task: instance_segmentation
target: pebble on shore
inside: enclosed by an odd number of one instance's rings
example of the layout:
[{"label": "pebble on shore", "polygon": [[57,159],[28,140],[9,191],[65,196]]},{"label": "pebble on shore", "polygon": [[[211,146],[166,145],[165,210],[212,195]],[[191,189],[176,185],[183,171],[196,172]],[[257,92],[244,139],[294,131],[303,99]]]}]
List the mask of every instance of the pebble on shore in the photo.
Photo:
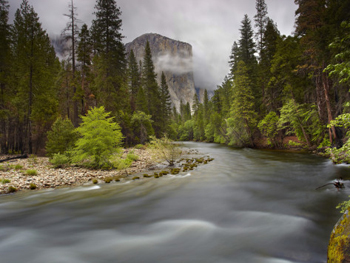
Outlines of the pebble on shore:
[{"label": "pebble on shore", "polygon": [[[55,188],[65,186],[74,186],[86,184],[94,179],[103,180],[108,177],[117,177],[122,178],[126,176],[126,174],[133,174],[147,170],[152,165],[152,161],[150,155],[147,150],[139,149],[134,149],[134,153],[139,156],[139,160],[135,161],[127,170],[94,170],[78,167],[69,167],[62,169],[55,169],[50,163],[48,157],[38,157],[32,158],[11,160],[0,164],[5,169],[0,171],[0,194],[7,194],[11,186],[18,190],[27,190],[31,189],[31,184],[36,186],[36,189],[51,188]],[[38,175],[27,175],[26,170],[35,170]],[[18,169],[15,169],[16,164]],[[11,182],[5,182],[9,180]]]}]

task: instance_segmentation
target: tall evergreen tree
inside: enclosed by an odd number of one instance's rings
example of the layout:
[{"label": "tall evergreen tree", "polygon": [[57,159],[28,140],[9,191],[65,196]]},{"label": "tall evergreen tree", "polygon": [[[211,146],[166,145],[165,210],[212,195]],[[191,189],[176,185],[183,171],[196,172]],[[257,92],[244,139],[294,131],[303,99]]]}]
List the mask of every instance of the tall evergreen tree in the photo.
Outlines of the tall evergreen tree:
[{"label": "tall evergreen tree", "polygon": [[129,54],[128,69],[128,77],[129,87],[129,91],[131,95],[130,98],[130,102],[132,111],[136,111],[136,100],[138,91],[141,83],[140,78],[140,74],[138,64],[135,56],[133,50],[131,50]]},{"label": "tall evergreen tree", "polygon": [[36,144],[36,149],[38,149],[45,124],[51,120],[53,121],[55,116],[57,103],[56,99],[53,93],[54,81],[58,66],[58,61],[48,36],[41,26],[39,19],[32,6],[29,5],[27,0],[23,0],[20,8],[16,11],[13,30],[14,56],[14,85],[17,89],[16,100],[19,104],[18,109],[22,111],[24,123],[23,123],[25,150],[29,153],[33,153],[33,134],[37,135]]},{"label": "tall evergreen tree", "polygon": [[116,114],[121,110],[123,110],[130,107],[126,84],[126,61],[125,48],[122,42],[121,25],[122,27],[121,13],[120,9],[117,5],[115,0],[97,0],[95,7],[95,19],[93,20],[91,29],[96,63],[94,64],[96,78],[94,92],[97,98],[98,104],[105,104],[106,110],[111,111]]},{"label": "tall evergreen tree", "polygon": [[169,92],[168,86],[166,80],[166,78],[163,71],[161,77],[160,96],[161,102],[160,106],[160,110],[162,125],[162,131],[166,133],[167,127],[169,124],[171,113],[171,98]]},{"label": "tall evergreen tree", "polygon": [[79,120],[78,111],[78,99],[76,95],[77,91],[76,74],[76,55],[78,43],[78,38],[79,32],[77,15],[76,11],[77,9],[74,5],[73,0],[71,0],[69,6],[69,13],[63,15],[68,17],[69,21],[66,26],[62,33],[62,35],[67,45],[69,45],[69,53],[68,55],[72,65],[72,72],[73,98],[73,124],[76,128],[78,125],[78,118]]},{"label": "tall evergreen tree", "polygon": [[0,127],[0,152],[5,154],[8,150],[7,139],[8,128],[9,122],[8,123],[9,113],[4,102],[9,100],[10,93],[8,89],[8,78],[10,71],[10,26],[8,23],[9,8],[8,1],[4,0],[0,0],[0,51],[1,49],[0,56]]},{"label": "tall evergreen tree", "polygon": [[239,60],[242,60],[245,64],[249,71],[253,70],[256,65],[255,48],[255,44],[253,38],[254,34],[251,25],[251,21],[248,16],[249,15],[245,15],[243,21],[242,19],[240,31],[241,35],[239,42]]},{"label": "tall evergreen tree", "polygon": [[252,83],[251,83],[248,70],[243,61],[240,61],[237,66],[237,71],[235,72],[235,76],[233,92],[233,102],[232,102],[230,118],[228,120],[228,124],[230,128],[229,132],[233,139],[232,143],[244,146],[247,145],[254,146],[253,133],[257,125],[257,115],[254,104],[255,99],[252,90]]},{"label": "tall evergreen tree", "polygon": [[[314,82],[316,87],[317,105],[320,117],[323,123],[329,124],[333,119],[333,110],[330,96],[330,92],[332,84],[324,70],[328,62],[329,57],[328,46],[330,43],[326,36],[328,35],[329,31],[325,20],[327,12],[326,0],[295,0],[295,2],[298,6],[296,13],[296,34],[301,38],[301,42],[303,49],[304,59],[304,63],[298,67],[300,74],[309,74]],[[336,132],[334,127],[329,129],[331,141],[338,140]]]},{"label": "tall evergreen tree", "polygon": [[148,40],[145,47],[145,54],[143,60],[142,67],[142,85],[144,89],[149,113],[152,117],[154,130],[157,137],[161,136],[161,123],[159,113],[158,111],[161,103],[160,100],[160,94],[159,87],[157,83],[157,77],[152,59],[151,49]]},{"label": "tall evergreen tree", "polygon": [[91,62],[92,52],[92,41],[88,27],[85,23],[81,28],[79,35],[79,39],[77,49],[77,60],[80,64],[81,90],[81,98],[82,96],[81,104],[82,102],[81,108],[81,112],[84,116],[88,111],[89,106],[93,106],[88,103],[90,92],[90,87],[89,87],[92,81],[91,66],[92,60]]},{"label": "tall evergreen tree", "polygon": [[257,33],[256,31],[255,37],[257,41],[257,49],[259,53],[260,58],[261,56],[261,52],[263,48],[263,38],[266,27],[268,21],[267,14],[267,6],[265,2],[265,0],[256,0],[256,9],[257,13],[254,17],[255,22],[255,26],[257,29]]}]

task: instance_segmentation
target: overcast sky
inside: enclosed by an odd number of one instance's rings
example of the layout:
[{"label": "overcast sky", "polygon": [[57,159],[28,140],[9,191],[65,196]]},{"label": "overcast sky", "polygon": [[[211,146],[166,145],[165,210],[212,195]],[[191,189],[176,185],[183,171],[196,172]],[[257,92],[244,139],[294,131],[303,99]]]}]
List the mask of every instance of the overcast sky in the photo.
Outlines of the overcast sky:
[{"label": "overcast sky", "polygon": [[[256,12],[255,7],[255,0],[118,0],[117,5],[121,8],[122,14],[124,42],[130,42],[140,35],[147,33],[158,33],[170,38],[192,44],[194,59],[194,73],[196,85],[208,89],[213,89],[220,84],[229,71],[228,62],[233,42],[239,39],[239,30],[244,14],[248,14],[254,27],[253,18]],[[70,0],[28,0],[38,14],[43,28],[51,35],[59,35],[68,20],[63,14],[68,13],[68,7]],[[281,34],[289,35],[293,33],[296,7],[293,0],[265,0],[268,7],[268,16],[276,22]],[[90,26],[96,0],[74,0],[74,4],[77,8],[78,18]],[[22,0],[9,0],[10,6],[10,20],[12,20],[15,12],[20,6]]]}]

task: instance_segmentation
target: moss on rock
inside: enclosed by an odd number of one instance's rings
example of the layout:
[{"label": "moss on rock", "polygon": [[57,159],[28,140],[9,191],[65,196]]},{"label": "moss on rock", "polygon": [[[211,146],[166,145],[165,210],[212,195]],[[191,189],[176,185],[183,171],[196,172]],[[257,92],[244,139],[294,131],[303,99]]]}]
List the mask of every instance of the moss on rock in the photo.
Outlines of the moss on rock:
[{"label": "moss on rock", "polygon": [[349,235],[350,237],[350,219],[349,210],[347,210],[335,226],[332,232],[329,243],[328,248],[328,256],[327,263],[338,263],[349,262],[350,258]]}]

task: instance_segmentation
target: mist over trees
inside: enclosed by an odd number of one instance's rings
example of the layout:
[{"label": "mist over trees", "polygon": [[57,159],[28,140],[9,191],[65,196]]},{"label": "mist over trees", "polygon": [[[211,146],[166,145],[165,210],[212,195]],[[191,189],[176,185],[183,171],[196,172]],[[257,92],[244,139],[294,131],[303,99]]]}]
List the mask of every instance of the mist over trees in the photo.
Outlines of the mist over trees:
[{"label": "mist over trees", "polygon": [[261,147],[261,140],[271,147],[278,148],[284,147],[283,140],[287,135],[294,135],[309,147],[336,145],[339,149],[347,139],[345,117],[349,110],[349,46],[350,32],[349,19],[350,1],[325,0],[294,0],[297,5],[294,36],[281,35],[276,24],[268,15],[268,7],[264,0],[256,0],[256,13],[253,20],[246,15],[242,16],[239,38],[233,44],[228,59],[230,70],[211,98],[204,92],[201,104],[197,94],[193,97],[193,106],[181,103],[179,113],[171,104],[169,92],[164,73],[160,77],[161,83],[158,84],[150,47],[147,43],[143,60],[137,61],[132,50],[127,55],[123,43],[121,11],[115,0],[97,0],[91,28],[79,20],[79,13],[71,0],[65,14],[70,20],[62,31],[62,35],[66,43],[65,55],[59,61],[47,33],[43,28],[37,13],[27,0],[23,0],[15,15],[13,23],[9,24],[9,1],[0,0],[0,153],[24,152],[29,153],[42,153],[53,124],[55,129],[59,129],[57,120],[71,121],[74,127],[79,127],[90,109],[103,107],[119,125],[124,147],[148,142],[150,136],[161,137],[165,135],[175,140],[193,140],[223,143],[241,147]]}]

